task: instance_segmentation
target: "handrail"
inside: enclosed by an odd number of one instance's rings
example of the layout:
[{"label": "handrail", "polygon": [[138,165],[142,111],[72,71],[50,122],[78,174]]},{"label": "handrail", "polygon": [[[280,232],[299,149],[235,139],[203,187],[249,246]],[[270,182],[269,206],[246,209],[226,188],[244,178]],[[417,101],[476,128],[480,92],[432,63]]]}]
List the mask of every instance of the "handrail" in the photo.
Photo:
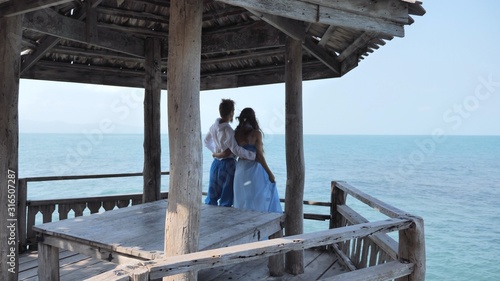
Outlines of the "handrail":
[{"label": "handrail", "polygon": [[[223,266],[272,256],[292,251],[300,250],[327,245],[344,241],[351,239],[364,237],[378,233],[384,233],[402,230],[409,228],[413,223],[412,218],[395,218],[387,220],[378,221],[322,231],[273,239],[204,251],[169,257],[151,261],[143,262],[133,265],[124,265],[88,280],[124,280],[123,277],[141,274],[142,280],[152,280],[189,271],[198,270],[214,267]],[[406,275],[412,272],[408,270]],[[407,266],[411,268],[412,264]]]},{"label": "handrail", "polygon": [[[90,179],[108,178],[129,177],[141,176],[144,174],[142,173],[123,173],[119,174],[105,174],[83,175],[61,176],[54,176],[36,177],[32,177],[22,178],[27,182],[35,182],[48,181],[67,180]],[[169,171],[163,171],[165,172],[161,172],[161,175],[169,175]]]},{"label": "handrail", "polygon": [[392,238],[385,234],[378,234],[359,239],[354,239],[333,245],[333,249],[339,256],[346,266],[352,270],[356,270],[358,267],[365,268],[370,267],[375,264],[396,260],[402,261],[403,260],[414,264],[414,268],[409,276],[408,280],[424,280],[426,268],[424,226],[423,219],[417,216],[414,216],[379,200],[342,181],[332,181],[332,196],[331,200],[332,204],[330,226],[332,228],[343,228],[352,225],[359,225],[367,220],[346,205],[346,199],[348,194],[390,218],[411,218],[413,221],[412,227],[402,231],[399,234],[399,241],[395,242]]},{"label": "handrail", "polygon": [[410,215],[404,211],[394,207],[384,202],[369,195],[347,183],[342,181],[333,181],[332,185],[344,191],[355,198],[378,211],[392,218],[399,217],[399,216]]}]

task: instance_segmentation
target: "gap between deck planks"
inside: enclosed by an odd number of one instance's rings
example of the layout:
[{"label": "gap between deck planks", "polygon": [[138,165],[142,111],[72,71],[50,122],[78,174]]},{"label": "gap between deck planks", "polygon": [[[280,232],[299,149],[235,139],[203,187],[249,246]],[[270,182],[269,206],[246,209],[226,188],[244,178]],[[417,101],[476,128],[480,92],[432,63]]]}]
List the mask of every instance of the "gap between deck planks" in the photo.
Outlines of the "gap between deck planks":
[{"label": "gap between deck planks", "polygon": [[[59,256],[61,281],[69,280],[70,281],[82,280],[110,270],[117,267],[117,264],[91,258],[87,256],[66,250],[61,250]],[[29,281],[38,280],[37,270],[38,270],[37,252],[30,252],[30,253],[21,254],[19,264],[19,275],[18,280]]]}]

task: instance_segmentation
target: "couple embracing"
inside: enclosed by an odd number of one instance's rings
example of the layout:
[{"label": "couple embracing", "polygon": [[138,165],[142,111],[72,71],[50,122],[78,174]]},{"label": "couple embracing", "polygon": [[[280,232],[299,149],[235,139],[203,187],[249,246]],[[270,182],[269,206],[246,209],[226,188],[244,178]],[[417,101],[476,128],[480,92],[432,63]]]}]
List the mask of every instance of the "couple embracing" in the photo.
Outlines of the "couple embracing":
[{"label": "couple embracing", "polygon": [[233,121],[234,111],[234,101],[227,99],[223,99],[219,106],[220,116],[210,128],[204,140],[204,144],[213,154],[214,159],[210,169],[210,177],[208,193],[205,204],[224,206],[258,211],[271,212],[282,212],[274,176],[268,166],[263,154],[263,147],[262,134],[253,109],[249,108],[243,109],[237,118],[238,124],[234,132],[229,123]]}]

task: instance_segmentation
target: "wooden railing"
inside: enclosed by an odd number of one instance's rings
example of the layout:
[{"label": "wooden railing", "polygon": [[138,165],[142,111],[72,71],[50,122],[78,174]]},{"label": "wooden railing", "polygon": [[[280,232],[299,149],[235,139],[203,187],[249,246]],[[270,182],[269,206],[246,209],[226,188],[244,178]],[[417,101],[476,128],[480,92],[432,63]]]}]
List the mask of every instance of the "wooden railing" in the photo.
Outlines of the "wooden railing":
[{"label": "wooden railing", "polygon": [[[135,177],[142,176],[142,173],[124,173],[120,174],[83,175],[69,176],[39,177],[23,178],[19,179],[19,206],[18,219],[19,223],[20,251],[31,250],[36,249],[37,244],[35,234],[31,227],[35,225],[37,213],[41,213],[43,223],[52,222],[54,212],[57,210],[59,220],[67,219],[72,210],[75,217],[81,216],[85,213],[93,214],[102,211],[107,211],[112,210],[117,207],[121,208],[142,203],[142,194],[132,194],[92,197],[64,199],[36,200],[27,200],[28,188],[28,182],[35,182],[92,179],[112,178]],[[168,193],[161,193],[161,198],[168,198]],[[161,175],[168,175],[170,172],[162,172]]]},{"label": "wooden railing", "polygon": [[[120,174],[81,175],[67,176],[37,177],[23,178],[19,179],[19,215],[18,219],[20,223],[20,251],[35,250],[37,245],[35,234],[31,227],[37,223],[36,218],[37,214],[41,214],[43,223],[52,222],[54,212],[58,212],[58,219],[60,220],[68,218],[68,214],[73,211],[75,217],[96,213],[100,211],[109,211],[116,207],[121,208],[142,203],[142,194],[129,194],[94,197],[86,197],[66,199],[34,200],[27,200],[28,186],[28,182],[39,182],[69,180],[95,179],[110,178],[133,177],[142,176],[142,173],[124,173]],[[330,214],[323,214],[305,213],[304,218],[309,220],[326,221],[330,219]],[[304,205],[324,207],[330,208],[330,202],[303,201]],[[169,197],[167,192],[161,194],[161,198],[165,199]],[[162,175],[168,175],[170,172],[162,172]],[[282,203],[285,199],[280,199]],[[206,195],[205,191],[202,195]]]},{"label": "wooden railing", "polygon": [[[425,280],[425,246],[422,219],[408,214],[366,194],[344,182],[332,182],[331,225],[329,230],[286,237],[193,253],[140,263],[133,265],[120,266],[115,269],[92,278],[92,280],[152,280],[180,273],[244,262],[294,251],[318,247],[325,247],[334,250],[350,271],[327,279],[328,280],[388,280],[393,279],[415,281]],[[362,216],[346,205],[347,194],[391,218],[385,220],[369,222]],[[399,231],[399,243],[389,237],[386,233]]]},{"label": "wooden railing", "polygon": [[342,260],[346,267],[353,271],[393,262],[413,263],[414,267],[409,280],[425,280],[425,244],[423,224],[423,219],[419,217],[413,216],[401,210],[391,206],[375,198],[344,182],[333,182],[332,184],[331,203],[332,201],[332,218],[330,221],[330,228],[339,229],[368,223],[369,221],[346,204],[347,195],[349,195],[370,207],[392,219],[397,218],[403,218],[412,220],[411,227],[399,232],[399,243],[385,233],[376,233],[363,237],[353,237],[331,245],[332,248]]}]

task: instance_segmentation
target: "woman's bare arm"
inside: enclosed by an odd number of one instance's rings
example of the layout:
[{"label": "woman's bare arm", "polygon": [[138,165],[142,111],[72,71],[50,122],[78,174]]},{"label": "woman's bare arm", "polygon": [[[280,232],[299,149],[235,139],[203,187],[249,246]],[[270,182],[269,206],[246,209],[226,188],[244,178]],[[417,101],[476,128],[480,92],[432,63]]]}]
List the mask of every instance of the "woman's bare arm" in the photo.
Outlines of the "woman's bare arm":
[{"label": "woman's bare arm", "polygon": [[273,174],[268,166],[264,156],[263,149],[262,133],[255,129],[253,133],[256,138],[256,143],[255,141],[256,149],[256,161],[258,161],[263,167],[267,173],[269,177],[269,180],[274,183],[275,179],[274,174]]}]

